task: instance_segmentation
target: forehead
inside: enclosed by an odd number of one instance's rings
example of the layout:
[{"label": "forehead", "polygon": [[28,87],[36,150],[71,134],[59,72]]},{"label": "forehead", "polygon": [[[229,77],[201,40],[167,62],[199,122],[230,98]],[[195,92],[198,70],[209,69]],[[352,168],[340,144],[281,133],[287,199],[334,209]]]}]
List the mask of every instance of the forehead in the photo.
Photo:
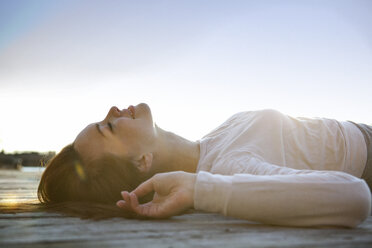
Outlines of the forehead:
[{"label": "forehead", "polygon": [[82,130],[77,136],[74,142],[74,146],[78,153],[79,153],[83,160],[87,160],[96,158],[103,154],[103,136],[98,132],[97,127],[96,128],[97,123],[92,123]]}]

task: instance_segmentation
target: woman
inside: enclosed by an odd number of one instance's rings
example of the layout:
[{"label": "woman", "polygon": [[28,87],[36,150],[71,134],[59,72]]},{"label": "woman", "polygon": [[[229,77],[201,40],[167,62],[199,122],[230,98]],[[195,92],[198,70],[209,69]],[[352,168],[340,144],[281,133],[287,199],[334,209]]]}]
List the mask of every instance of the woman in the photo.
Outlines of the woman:
[{"label": "woman", "polygon": [[86,217],[97,218],[119,216],[142,218],[164,218],[182,213],[186,210],[192,208],[274,225],[305,226],[336,226],[355,227],[367,218],[371,210],[372,148],[369,142],[372,132],[372,128],[366,125],[327,119],[292,118],[273,110],[244,112],[236,114],[199,141],[193,142],[161,129],[153,122],[150,108],[144,103],[121,110],[113,106],[104,120],[87,126],[77,137],[74,143],[63,149],[48,165],[41,179],[38,191],[39,200],[47,207]]}]

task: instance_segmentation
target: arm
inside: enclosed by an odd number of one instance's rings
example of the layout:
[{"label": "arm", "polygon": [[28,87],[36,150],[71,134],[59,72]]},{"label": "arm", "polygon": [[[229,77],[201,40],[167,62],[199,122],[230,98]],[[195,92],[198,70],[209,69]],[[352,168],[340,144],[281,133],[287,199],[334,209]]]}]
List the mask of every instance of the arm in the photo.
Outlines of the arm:
[{"label": "arm", "polygon": [[194,196],[194,209],[221,213],[228,216],[236,217],[268,224],[296,226],[336,226],[355,227],[366,219],[370,213],[371,193],[365,181],[343,172],[331,171],[304,171],[294,170],[295,174],[275,175],[264,175],[236,174],[232,176],[215,175],[205,172],[200,172],[197,177]]},{"label": "arm", "polygon": [[[156,218],[163,218],[178,214],[191,207],[209,212],[215,212],[230,216],[268,224],[298,226],[339,226],[354,227],[361,223],[369,214],[371,197],[369,189],[364,181],[348,174],[342,172],[328,171],[304,171],[292,170],[293,174],[279,175],[264,175],[236,174],[232,176],[225,176],[201,172],[197,174],[177,172],[158,174],[142,184],[130,194],[126,192],[122,193],[124,200],[117,203],[119,207],[135,212],[140,215]],[[152,191],[156,191],[153,201],[139,206],[137,198],[142,196]]]}]

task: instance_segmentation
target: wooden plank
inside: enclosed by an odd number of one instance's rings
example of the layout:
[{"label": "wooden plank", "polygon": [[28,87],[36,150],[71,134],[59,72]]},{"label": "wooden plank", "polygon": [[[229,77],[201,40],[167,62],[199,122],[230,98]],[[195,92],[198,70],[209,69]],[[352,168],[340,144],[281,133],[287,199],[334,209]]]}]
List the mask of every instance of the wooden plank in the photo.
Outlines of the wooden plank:
[{"label": "wooden plank", "polygon": [[[38,212],[34,213],[0,214],[0,247],[127,247],[246,247],[372,247],[372,217],[357,228],[353,229],[334,228],[330,229],[310,228],[295,228],[264,225],[214,214],[191,211],[187,214],[164,220],[130,220],[118,218],[96,221],[63,216],[59,214]],[[4,173],[0,170],[0,188],[1,200],[5,201],[9,195],[15,196],[13,201],[25,200],[35,200],[35,193],[40,175],[40,173],[25,173],[14,171]],[[2,182],[8,182],[9,177],[13,179],[14,187],[8,184],[4,189]]]}]

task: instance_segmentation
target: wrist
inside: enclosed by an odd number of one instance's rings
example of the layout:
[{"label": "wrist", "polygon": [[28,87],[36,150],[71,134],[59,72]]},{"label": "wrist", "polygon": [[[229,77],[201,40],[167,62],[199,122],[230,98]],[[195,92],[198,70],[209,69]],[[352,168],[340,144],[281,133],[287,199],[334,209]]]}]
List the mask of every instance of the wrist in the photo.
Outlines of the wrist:
[{"label": "wrist", "polygon": [[187,173],[187,187],[189,194],[189,204],[191,208],[194,208],[194,197],[195,187],[197,176],[197,174],[195,173]]}]

